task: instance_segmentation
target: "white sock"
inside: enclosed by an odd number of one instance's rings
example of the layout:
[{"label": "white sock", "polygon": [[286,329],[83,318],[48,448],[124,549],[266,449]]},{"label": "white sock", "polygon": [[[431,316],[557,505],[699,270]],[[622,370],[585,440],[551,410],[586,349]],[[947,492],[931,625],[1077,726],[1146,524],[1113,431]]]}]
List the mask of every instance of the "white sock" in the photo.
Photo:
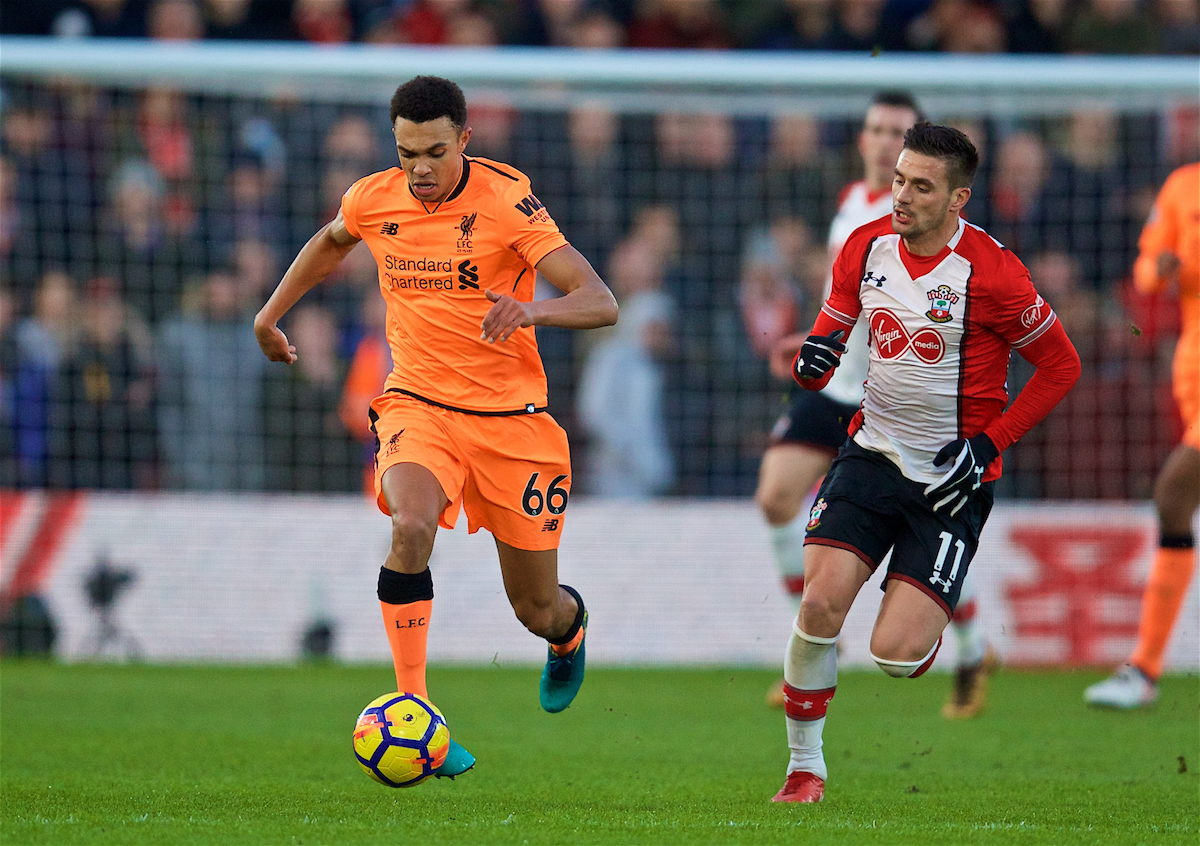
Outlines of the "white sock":
[{"label": "white sock", "polygon": [[801,584],[804,574],[804,542],[808,511],[803,509],[797,517],[788,523],[780,526],[768,525],[768,531],[776,564],[797,610],[800,599],[800,592],[794,590],[792,586],[797,584],[798,579]]},{"label": "white sock", "polygon": [[799,770],[813,773],[823,780],[827,778],[827,770],[822,751],[823,743],[822,738],[826,709],[836,687],[837,673],[836,637],[823,638],[805,634],[796,623],[789,639],[784,662],[786,724],[790,755],[787,774]]},{"label": "white sock", "polygon": [[977,617],[977,600],[974,587],[974,578],[969,570],[962,583],[959,600],[951,624],[956,646],[956,667],[963,668],[975,666],[983,660],[986,648],[986,642],[979,627]]}]

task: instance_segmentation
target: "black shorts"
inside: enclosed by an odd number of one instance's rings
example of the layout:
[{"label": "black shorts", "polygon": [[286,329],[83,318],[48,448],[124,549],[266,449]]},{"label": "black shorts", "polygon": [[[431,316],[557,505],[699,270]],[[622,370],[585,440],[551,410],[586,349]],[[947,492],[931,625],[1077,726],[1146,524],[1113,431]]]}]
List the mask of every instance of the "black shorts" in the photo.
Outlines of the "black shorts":
[{"label": "black shorts", "polygon": [[783,443],[802,443],[827,448],[831,453],[837,451],[848,439],[847,429],[851,419],[858,410],[858,406],[836,402],[820,392],[807,390],[796,385],[787,399],[788,407],[772,427],[770,444],[774,446]]},{"label": "black shorts", "polygon": [[892,555],[885,580],[899,578],[919,588],[941,605],[948,616],[953,614],[967,570],[977,549],[980,533],[993,506],[994,482],[984,483],[953,518],[946,509],[935,513],[924,492],[925,484],[907,479],[893,463],[882,454],[861,447],[851,439],[840,450],[818,492],[807,527],[805,544],[827,545],[854,552],[873,572],[890,550]]}]

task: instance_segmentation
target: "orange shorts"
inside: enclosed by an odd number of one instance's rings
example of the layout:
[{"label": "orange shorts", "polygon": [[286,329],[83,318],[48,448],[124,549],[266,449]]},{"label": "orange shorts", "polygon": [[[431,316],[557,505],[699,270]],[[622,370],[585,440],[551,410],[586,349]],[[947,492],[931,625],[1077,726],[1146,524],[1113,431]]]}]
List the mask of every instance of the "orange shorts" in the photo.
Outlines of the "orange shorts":
[{"label": "orange shorts", "polygon": [[396,463],[415,463],[434,474],[449,502],[439,517],[439,525],[453,530],[461,505],[467,516],[469,533],[485,527],[498,540],[519,549],[534,551],[558,549],[571,482],[569,445],[565,432],[547,412],[499,416],[482,416],[442,408],[392,391],[372,400],[373,426],[377,436],[375,487],[378,508],[390,515],[381,487],[383,474]]},{"label": "orange shorts", "polygon": [[1184,429],[1182,443],[1200,451],[1200,360],[1197,356],[1197,346],[1194,335],[1185,334],[1180,337],[1173,365],[1173,384],[1174,394],[1182,420]]}]

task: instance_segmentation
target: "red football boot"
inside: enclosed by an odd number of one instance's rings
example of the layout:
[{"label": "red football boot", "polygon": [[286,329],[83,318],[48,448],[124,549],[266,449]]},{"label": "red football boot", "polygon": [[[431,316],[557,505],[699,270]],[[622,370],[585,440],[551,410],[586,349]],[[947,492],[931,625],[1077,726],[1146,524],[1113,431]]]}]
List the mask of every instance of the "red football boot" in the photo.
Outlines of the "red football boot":
[{"label": "red football boot", "polygon": [[797,770],[788,774],[785,783],[778,793],[773,797],[772,801],[777,802],[813,803],[822,801],[824,792],[824,780],[810,772]]}]

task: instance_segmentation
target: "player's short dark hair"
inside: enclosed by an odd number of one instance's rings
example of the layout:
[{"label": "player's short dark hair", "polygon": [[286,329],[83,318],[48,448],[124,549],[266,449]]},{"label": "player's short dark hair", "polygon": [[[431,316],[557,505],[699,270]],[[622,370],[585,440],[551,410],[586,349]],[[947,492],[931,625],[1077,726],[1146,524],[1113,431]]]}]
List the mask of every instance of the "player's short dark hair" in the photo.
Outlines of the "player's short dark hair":
[{"label": "player's short dark hair", "polygon": [[466,125],[467,114],[465,97],[460,87],[451,80],[433,76],[417,76],[398,87],[392,98],[390,106],[390,118],[393,125],[398,117],[417,123],[423,123],[447,116],[454,126],[461,131]]},{"label": "player's short dark hair", "polygon": [[977,150],[966,134],[952,127],[921,122],[907,129],[902,148],[942,160],[946,165],[947,172],[952,188],[971,187],[979,162]]},{"label": "player's short dark hair", "polygon": [[912,94],[901,89],[879,91],[871,101],[871,105],[877,105],[910,109],[916,117],[915,124],[926,121],[927,117],[920,107]]}]

